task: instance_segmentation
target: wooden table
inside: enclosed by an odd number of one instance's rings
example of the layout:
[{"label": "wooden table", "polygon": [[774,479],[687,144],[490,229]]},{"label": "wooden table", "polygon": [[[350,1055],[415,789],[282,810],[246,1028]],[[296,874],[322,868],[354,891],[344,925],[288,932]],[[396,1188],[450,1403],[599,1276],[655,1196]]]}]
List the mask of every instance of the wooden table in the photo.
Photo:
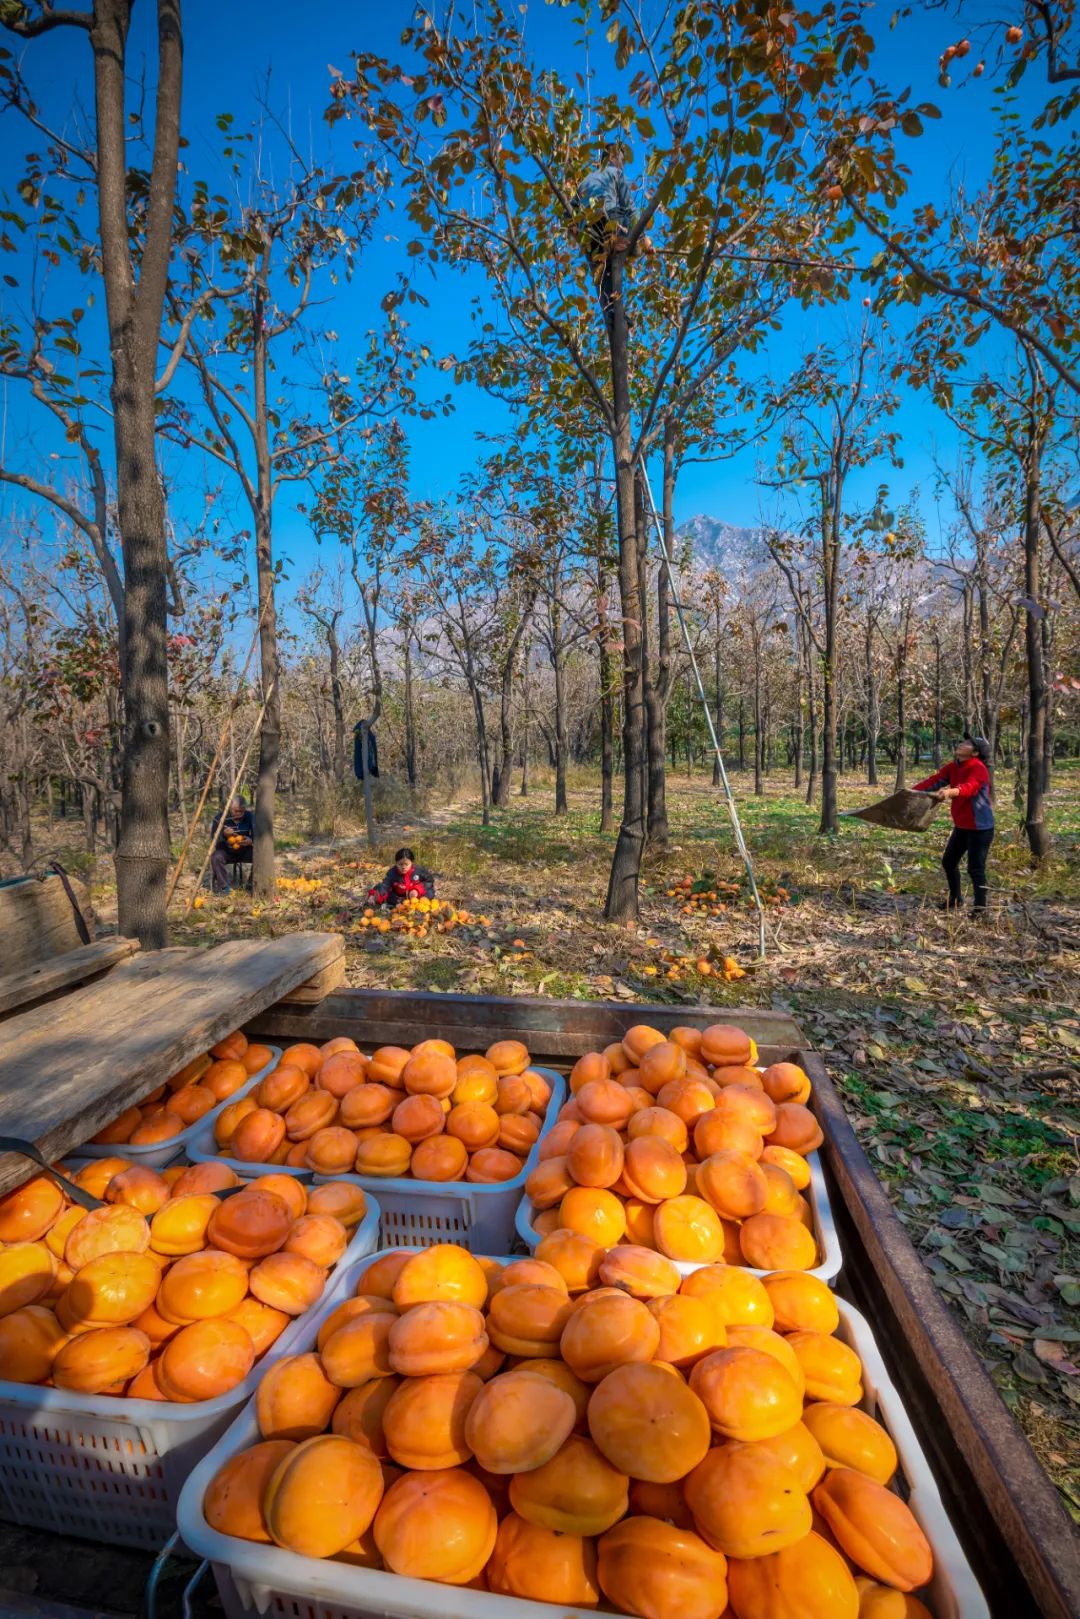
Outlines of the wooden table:
[{"label": "wooden table", "polygon": [[[82,1144],[189,1061],[274,1002],[343,964],[343,940],[337,934],[305,933],[268,940],[237,941],[205,949],[177,949],[135,956],[93,983],[0,1022],[0,1133],[30,1141],[51,1160]],[[27,1179],[26,1158],[0,1154],[0,1193]]]}]

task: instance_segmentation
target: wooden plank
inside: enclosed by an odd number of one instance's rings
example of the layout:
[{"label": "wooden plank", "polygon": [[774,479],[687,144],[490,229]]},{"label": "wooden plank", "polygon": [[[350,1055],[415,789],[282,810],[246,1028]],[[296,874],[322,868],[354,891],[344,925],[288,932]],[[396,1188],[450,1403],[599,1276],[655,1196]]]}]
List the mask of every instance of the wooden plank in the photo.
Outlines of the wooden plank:
[{"label": "wooden plank", "polygon": [[732,1022],[745,1029],[762,1047],[787,1049],[804,1043],[799,1026],[786,1014],[751,1008],[725,1008],[572,1001],[525,997],[502,998],[430,993],[349,989],[330,995],[316,1008],[272,1006],[252,1022],[250,1032],[262,1035],[275,1034],[289,1040],[321,1041],[345,1033],[367,1048],[382,1044],[411,1045],[427,1034],[442,1034],[462,1050],[483,1050],[496,1039],[520,1038],[537,1060],[572,1062],[577,1056],[620,1037],[635,1023],[648,1022],[666,1032],[682,1023],[703,1027],[716,1022]]},{"label": "wooden plank", "polygon": [[917,1428],[952,1520],[995,1616],[1005,1619],[1075,1619],[1080,1612],[1080,1541],[1052,1486],[927,1272],[860,1146],[820,1057],[805,1051],[800,1056],[814,1083],[814,1107],[825,1131],[823,1155],[845,1260],[843,1285],[870,1320],[884,1358]]},{"label": "wooden plank", "polygon": [[[277,999],[333,962],[344,949],[340,935],[308,932],[266,941],[237,941],[202,950],[163,953],[160,973],[131,961],[98,983],[77,990],[61,1001],[18,1014],[0,1025],[0,1132],[33,1141],[46,1156],[54,1159],[89,1139],[110,1120],[190,1060]],[[28,1163],[12,1154],[0,1157],[0,1192],[26,1180]]]},{"label": "wooden plank", "polygon": [[0,1016],[82,983],[100,974],[139,951],[138,941],[121,937],[112,937],[98,940],[54,958],[0,977]]},{"label": "wooden plank", "polygon": [[[78,930],[71,902],[59,877],[52,874],[45,878],[27,877],[0,884],[0,958],[8,975],[82,947],[83,941]],[[87,887],[75,877],[68,879],[93,939],[94,923]]]},{"label": "wooden plank", "polygon": [[287,1006],[296,1005],[317,1005],[328,995],[342,986],[345,980],[345,957],[343,948],[341,954],[335,961],[284,997],[279,1003]]}]

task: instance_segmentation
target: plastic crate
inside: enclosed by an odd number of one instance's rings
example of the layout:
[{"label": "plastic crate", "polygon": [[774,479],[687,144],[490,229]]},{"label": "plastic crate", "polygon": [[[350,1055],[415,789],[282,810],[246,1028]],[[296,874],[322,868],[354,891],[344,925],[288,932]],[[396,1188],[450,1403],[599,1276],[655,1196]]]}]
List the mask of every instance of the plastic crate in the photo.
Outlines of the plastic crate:
[{"label": "plastic crate", "polygon": [[[313,1340],[309,1330],[314,1310],[291,1323],[237,1388],[213,1400],[189,1404],[79,1395],[72,1391],[0,1381],[0,1517],[9,1522],[118,1545],[157,1551],[174,1528],[178,1499],[186,1478],[254,1392],[266,1366]],[[380,1210],[374,1198],[331,1276],[318,1309],[338,1297],[357,1261],[377,1250]]]},{"label": "plastic crate", "polygon": [[[454,1242],[476,1253],[506,1253],[513,1247],[515,1219],[526,1177],[537,1162],[541,1140],[553,1126],[565,1098],[566,1080],[553,1070],[536,1067],[552,1087],[542,1128],[520,1174],[508,1181],[490,1185],[480,1185],[465,1181],[433,1183],[407,1178],[381,1178],[350,1175],[331,1177],[356,1184],[378,1199],[382,1209],[382,1247],[425,1247],[444,1242]],[[328,1177],[315,1176],[316,1184]]]},{"label": "plastic crate", "polygon": [[478,1185],[466,1181],[434,1183],[408,1178],[383,1178],[348,1174],[323,1177],[304,1169],[289,1170],[286,1166],[255,1166],[218,1155],[211,1128],[198,1132],[187,1153],[193,1161],[223,1161],[241,1175],[266,1172],[291,1173],[304,1181],[335,1179],[358,1185],[378,1199],[382,1212],[381,1245],[431,1246],[444,1241],[455,1242],[478,1253],[506,1252],[513,1246],[515,1218],[526,1178],[537,1161],[540,1142],[554,1124],[565,1097],[566,1079],[552,1070],[537,1068],[553,1088],[541,1130],[520,1174],[511,1180],[491,1185]]},{"label": "plastic crate", "polygon": [[195,1125],[189,1126],[178,1135],[159,1145],[131,1145],[126,1143],[103,1145],[85,1143],[72,1154],[82,1160],[112,1156],[122,1156],[134,1164],[159,1168],[169,1164],[182,1152],[190,1152],[190,1148],[199,1132],[208,1129],[212,1140],[214,1122],[225,1108],[247,1094],[275,1067],[281,1056],[281,1047],[267,1046],[272,1054],[270,1061],[244,1084],[200,1119]]},{"label": "plastic crate", "polygon": [[[819,1155],[815,1152],[808,1155],[811,1178],[807,1189],[820,1263],[807,1273],[831,1284],[839,1276],[842,1266],[842,1255]],[[517,1234],[532,1253],[542,1239],[532,1223],[534,1210],[527,1198],[523,1197],[517,1211],[515,1222]],[[680,1273],[685,1276],[702,1267],[694,1262],[675,1262]],[[760,1276],[769,1272],[746,1267],[752,1274]]]},{"label": "plastic crate", "polygon": [[[259,1441],[253,1405],[249,1404],[191,1475],[179,1502],[178,1525],[181,1539],[192,1553],[210,1561],[227,1619],[251,1619],[258,1614],[288,1619],[368,1619],[372,1614],[392,1619],[553,1619],[590,1619],[596,1612],[529,1601],[308,1558],[281,1549],[224,1536],[208,1527],[201,1506],[209,1483],[226,1459]],[[945,1512],[934,1478],[895,1387],[889,1378],[866,1319],[841,1298],[839,1336],[859,1353],[864,1369],[863,1409],[878,1419],[891,1433],[901,1462],[895,1487],[908,1503],[932,1546],[935,1566],[934,1578],[924,1595],[936,1619],[989,1619],[989,1609]],[[321,1320],[330,1312],[321,1307],[308,1321],[302,1347],[313,1346]],[[343,1290],[354,1288],[360,1267],[343,1279]]]}]

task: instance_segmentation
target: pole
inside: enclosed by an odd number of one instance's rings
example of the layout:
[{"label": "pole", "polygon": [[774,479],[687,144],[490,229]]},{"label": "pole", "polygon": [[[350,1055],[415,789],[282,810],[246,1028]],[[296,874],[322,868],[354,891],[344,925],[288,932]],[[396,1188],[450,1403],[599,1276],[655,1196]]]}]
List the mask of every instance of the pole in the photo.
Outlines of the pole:
[{"label": "pole", "polygon": [[[232,785],[226,802],[230,803],[237,790],[255,741],[258,736],[276,681],[270,683],[257,717],[239,766],[234,775]],[[189,912],[200,887],[212,854],[215,841],[212,837],[185,910]]]},{"label": "pole", "polygon": [[750,854],[746,844],[701,675],[668,551],[662,523],[656,506],[647,472],[641,467],[642,481],[659,539],[662,562],[666,572],[671,594],[694,676],[718,768],[737,847],[743,862],[757,914],[758,928],[759,958],[764,960],[766,953],[765,916],[757,885]]}]

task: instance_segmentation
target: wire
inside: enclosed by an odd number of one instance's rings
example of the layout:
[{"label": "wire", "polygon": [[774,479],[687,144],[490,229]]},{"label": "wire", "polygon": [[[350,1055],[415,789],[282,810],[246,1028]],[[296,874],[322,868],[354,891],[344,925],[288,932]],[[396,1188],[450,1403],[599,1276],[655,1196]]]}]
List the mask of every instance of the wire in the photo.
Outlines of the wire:
[{"label": "wire", "polygon": [[759,960],[766,957],[765,915],[757,885],[750,854],[744,838],[738,813],[702,679],[667,547],[662,522],[658,512],[647,472],[642,465],[641,475],[659,540],[662,563],[666,571],[672,598],[693,672],[720,775],[737,847],[745,868],[758,918]]}]

